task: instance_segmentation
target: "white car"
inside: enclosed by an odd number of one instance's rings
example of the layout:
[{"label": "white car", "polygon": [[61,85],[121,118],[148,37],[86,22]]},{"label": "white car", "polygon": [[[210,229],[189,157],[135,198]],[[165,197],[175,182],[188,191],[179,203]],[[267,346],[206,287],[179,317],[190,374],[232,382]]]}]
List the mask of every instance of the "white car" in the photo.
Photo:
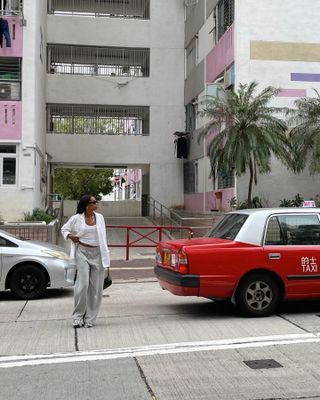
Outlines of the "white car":
[{"label": "white car", "polygon": [[26,240],[22,240],[13,235],[0,230],[0,291],[6,290],[10,289],[16,298],[27,300],[39,298],[43,296],[47,288],[59,288],[71,286],[72,282],[67,277],[68,271],[70,270],[69,257],[62,247],[56,246],[45,242]]}]

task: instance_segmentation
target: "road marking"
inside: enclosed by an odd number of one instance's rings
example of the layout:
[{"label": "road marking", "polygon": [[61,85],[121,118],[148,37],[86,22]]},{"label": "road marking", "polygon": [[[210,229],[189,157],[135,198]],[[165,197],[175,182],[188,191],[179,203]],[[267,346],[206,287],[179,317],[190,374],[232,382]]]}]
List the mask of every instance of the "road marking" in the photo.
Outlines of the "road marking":
[{"label": "road marking", "polygon": [[280,345],[313,343],[320,342],[320,333],[312,334],[301,334],[279,335],[245,338],[225,339],[219,340],[195,342],[186,342],[166,344],[123,348],[105,349],[93,351],[60,353],[41,355],[5,356],[0,356],[0,368],[8,368],[30,366],[34,366],[46,364],[52,364],[76,362],[105,360],[169,354],[175,354],[193,352],[207,351],[230,350],[244,348],[262,347]]},{"label": "road marking", "polygon": [[153,267],[111,267],[110,270],[111,272],[117,270],[152,270],[155,268]]}]

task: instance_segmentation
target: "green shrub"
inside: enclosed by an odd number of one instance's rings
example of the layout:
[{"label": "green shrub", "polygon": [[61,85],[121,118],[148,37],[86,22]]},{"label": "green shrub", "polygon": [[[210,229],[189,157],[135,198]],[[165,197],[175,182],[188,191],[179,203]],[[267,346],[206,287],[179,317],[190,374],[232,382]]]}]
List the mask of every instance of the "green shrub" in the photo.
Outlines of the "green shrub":
[{"label": "green shrub", "polygon": [[280,207],[301,207],[303,203],[304,199],[301,197],[299,193],[295,195],[294,199],[289,199],[283,198],[285,199],[280,200]]},{"label": "green shrub", "polygon": [[38,208],[35,208],[32,213],[32,215],[30,212],[24,213],[24,221],[45,221],[46,223],[50,223],[55,217],[50,215],[46,212],[45,211]]},{"label": "green shrub", "polygon": [[[262,202],[258,196],[254,196],[252,199],[252,204],[251,208],[263,208]],[[236,209],[246,209],[248,208],[248,204],[247,201],[245,201],[238,204],[237,203]]]}]

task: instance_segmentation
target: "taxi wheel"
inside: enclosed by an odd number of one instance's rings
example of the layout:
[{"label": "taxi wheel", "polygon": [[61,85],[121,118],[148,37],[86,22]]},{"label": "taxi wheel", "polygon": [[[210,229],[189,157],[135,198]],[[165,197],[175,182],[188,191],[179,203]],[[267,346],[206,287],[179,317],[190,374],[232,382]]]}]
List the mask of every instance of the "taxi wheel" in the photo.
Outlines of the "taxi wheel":
[{"label": "taxi wheel", "polygon": [[246,276],[240,283],[236,293],[236,304],[242,314],[248,317],[265,317],[275,312],[280,300],[280,289],[274,279],[266,274],[259,273]]},{"label": "taxi wheel", "polygon": [[47,285],[47,280],[46,275],[44,271],[38,267],[34,265],[29,265],[25,264],[17,268],[12,274],[10,278],[10,288],[13,294],[16,298],[26,300],[30,300],[35,299],[41,297],[44,293],[46,289]]}]

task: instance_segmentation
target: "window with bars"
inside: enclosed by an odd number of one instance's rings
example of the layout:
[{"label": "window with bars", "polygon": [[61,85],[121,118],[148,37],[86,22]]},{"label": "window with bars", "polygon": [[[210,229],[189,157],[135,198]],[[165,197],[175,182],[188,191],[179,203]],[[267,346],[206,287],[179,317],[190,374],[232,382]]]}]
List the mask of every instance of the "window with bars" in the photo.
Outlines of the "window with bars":
[{"label": "window with bars", "polygon": [[93,105],[77,105],[47,104],[47,118],[48,124],[47,129],[48,133],[71,134],[93,134],[149,136],[149,107],[145,106],[115,106]]},{"label": "window with bars", "polygon": [[10,100],[13,101],[17,101],[21,100],[21,58],[0,57],[0,101],[6,101]]},{"label": "window with bars", "polygon": [[220,0],[217,6],[217,29],[218,41],[226,31],[232,24],[234,21],[234,0]]},{"label": "window with bars", "polygon": [[195,163],[193,161],[184,163],[183,174],[184,172],[184,193],[195,193],[196,189],[196,180],[197,182],[196,171],[197,167],[195,167]]},{"label": "window with bars", "polygon": [[54,74],[88,75],[107,76],[145,77],[149,77],[150,61],[150,49],[145,48],[98,47],[63,45],[57,45],[49,44],[47,50],[47,72]]},{"label": "window with bars", "polygon": [[232,167],[232,169],[227,172],[226,172],[222,170],[218,171],[218,189],[223,189],[227,188],[234,187],[234,170]]},{"label": "window with bars", "polygon": [[195,130],[196,128],[196,108],[194,104],[192,103],[196,100],[193,100],[193,101],[187,104],[185,108],[186,114],[186,130],[187,132],[191,132]]},{"label": "window with bars", "polygon": [[22,9],[23,1],[21,0],[0,0],[0,16],[5,15],[21,15],[22,13]]},{"label": "window with bars", "polygon": [[0,147],[0,186],[12,185],[16,185],[16,174],[17,162],[16,145],[9,145],[1,144]]},{"label": "window with bars", "polygon": [[195,36],[187,47],[185,51],[186,57],[186,77],[188,77],[194,69],[197,63],[197,39]]},{"label": "window with bars", "polygon": [[121,18],[150,19],[150,0],[48,0],[48,14],[69,15],[78,15]]}]

